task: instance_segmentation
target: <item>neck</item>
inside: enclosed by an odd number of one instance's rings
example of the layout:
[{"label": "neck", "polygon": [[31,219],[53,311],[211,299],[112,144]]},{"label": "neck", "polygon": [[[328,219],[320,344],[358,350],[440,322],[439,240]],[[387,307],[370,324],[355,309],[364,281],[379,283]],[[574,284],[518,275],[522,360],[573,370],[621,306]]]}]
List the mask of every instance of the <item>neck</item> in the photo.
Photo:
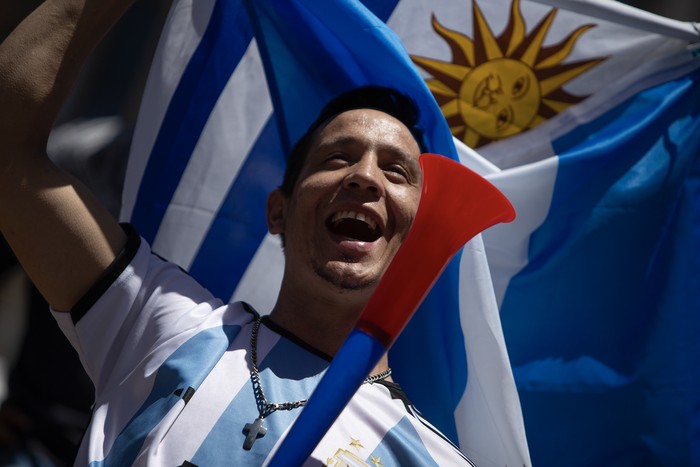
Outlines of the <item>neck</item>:
[{"label": "neck", "polygon": [[[390,368],[388,364],[388,355],[385,353],[369,373],[365,382],[374,382],[372,379],[373,377],[380,380],[389,381],[393,381]],[[289,339],[291,332],[272,319],[271,315],[266,317],[262,318],[268,321],[265,323],[269,326],[271,320],[274,325],[273,331],[284,331]],[[299,336],[294,334],[292,337],[295,339],[300,340]],[[383,374],[388,372],[388,376]],[[321,350],[320,349],[313,347],[317,350]],[[307,344],[309,342],[302,341]]]},{"label": "neck", "polygon": [[[277,301],[269,316],[274,323],[289,332],[316,349],[330,356],[334,356],[352,330],[373,290],[342,290],[322,288],[314,292],[290,285],[290,281],[283,280]],[[370,374],[376,374],[385,371],[388,367],[388,359],[385,353]],[[326,295],[320,292],[327,291]],[[391,381],[390,376],[387,380]]]},{"label": "neck", "polygon": [[277,302],[269,317],[278,325],[297,336],[305,342],[319,350],[331,356],[335,354],[353,328],[364,306],[366,291],[337,291],[333,294],[312,293],[288,286],[283,282]]}]

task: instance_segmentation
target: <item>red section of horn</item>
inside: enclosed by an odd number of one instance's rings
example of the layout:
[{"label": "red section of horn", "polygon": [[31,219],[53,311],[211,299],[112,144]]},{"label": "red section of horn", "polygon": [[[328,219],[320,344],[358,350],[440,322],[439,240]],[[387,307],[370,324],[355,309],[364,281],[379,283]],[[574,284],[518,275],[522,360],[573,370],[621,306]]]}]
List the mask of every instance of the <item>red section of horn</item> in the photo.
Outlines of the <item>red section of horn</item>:
[{"label": "red section of horn", "polygon": [[415,219],[403,243],[362,313],[355,327],[378,339],[388,349],[405,326],[449,261],[466,242],[485,229],[501,222],[511,222],[515,217],[515,211],[506,197],[487,180],[455,161],[435,154],[423,154],[420,158],[420,164],[423,171],[423,184],[421,198]]}]

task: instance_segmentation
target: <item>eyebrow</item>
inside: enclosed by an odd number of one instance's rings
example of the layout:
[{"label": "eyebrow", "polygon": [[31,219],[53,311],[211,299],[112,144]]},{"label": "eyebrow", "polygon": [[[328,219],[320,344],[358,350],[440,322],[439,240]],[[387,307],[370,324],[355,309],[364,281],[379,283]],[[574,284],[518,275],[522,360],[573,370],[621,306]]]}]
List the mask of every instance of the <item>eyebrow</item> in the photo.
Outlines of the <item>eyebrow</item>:
[{"label": "eyebrow", "polygon": [[[317,147],[321,149],[328,147],[337,146],[345,146],[355,144],[361,144],[361,140],[353,136],[347,135],[339,135],[332,139],[323,141],[319,143]],[[318,134],[316,137],[318,138]]]},{"label": "eyebrow", "polygon": [[[362,140],[350,135],[341,135],[318,144],[317,149],[322,150],[326,148],[338,146],[340,147],[364,144]],[[379,151],[389,152],[411,164],[419,165],[418,158],[414,157],[406,151],[390,144],[380,144]],[[416,141],[416,144],[420,151],[420,146]]]}]

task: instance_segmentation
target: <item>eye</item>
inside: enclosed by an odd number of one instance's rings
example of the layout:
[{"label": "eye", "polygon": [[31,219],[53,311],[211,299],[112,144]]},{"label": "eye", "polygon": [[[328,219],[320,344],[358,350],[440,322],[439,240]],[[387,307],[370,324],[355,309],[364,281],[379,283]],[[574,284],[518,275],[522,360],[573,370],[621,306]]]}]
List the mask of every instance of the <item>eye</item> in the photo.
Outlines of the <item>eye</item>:
[{"label": "eye", "polygon": [[403,166],[399,164],[392,164],[383,168],[383,170],[386,175],[388,180],[392,181],[394,183],[404,183],[410,179],[410,174],[408,170]]},{"label": "eye", "polygon": [[529,89],[529,78],[526,76],[522,76],[517,78],[513,84],[512,89],[512,97],[516,98],[520,97],[527,93]]},{"label": "eye", "polygon": [[512,121],[513,114],[512,110],[509,106],[500,110],[500,111],[495,117],[495,124],[498,131],[502,130],[509,125]]},{"label": "eye", "polygon": [[343,153],[330,153],[323,161],[323,166],[329,169],[333,169],[345,167],[350,164],[350,158],[347,154]]}]

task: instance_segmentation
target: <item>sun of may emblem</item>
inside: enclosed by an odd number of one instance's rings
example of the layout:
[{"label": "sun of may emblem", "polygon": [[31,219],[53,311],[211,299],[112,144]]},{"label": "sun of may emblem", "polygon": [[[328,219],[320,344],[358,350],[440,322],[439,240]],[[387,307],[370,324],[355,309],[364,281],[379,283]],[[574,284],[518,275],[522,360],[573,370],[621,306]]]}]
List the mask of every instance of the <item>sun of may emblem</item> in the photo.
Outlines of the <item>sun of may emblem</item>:
[{"label": "sun of may emblem", "polygon": [[601,58],[562,63],[570,54],[578,38],[595,25],[589,24],[578,27],[559,43],[549,46],[542,46],[558,9],[553,9],[528,34],[518,0],[513,0],[508,24],[498,38],[493,34],[477,4],[473,1],[473,39],[441,25],[433,14],[432,27],[451,47],[452,61],[448,62],[412,55],[411,60],[434,77],[425,81],[441,108],[453,135],[472,147],[478,147],[503,138],[509,137],[535,127],[586,97],[573,95],[562,89],[563,85],[605,59]]}]

